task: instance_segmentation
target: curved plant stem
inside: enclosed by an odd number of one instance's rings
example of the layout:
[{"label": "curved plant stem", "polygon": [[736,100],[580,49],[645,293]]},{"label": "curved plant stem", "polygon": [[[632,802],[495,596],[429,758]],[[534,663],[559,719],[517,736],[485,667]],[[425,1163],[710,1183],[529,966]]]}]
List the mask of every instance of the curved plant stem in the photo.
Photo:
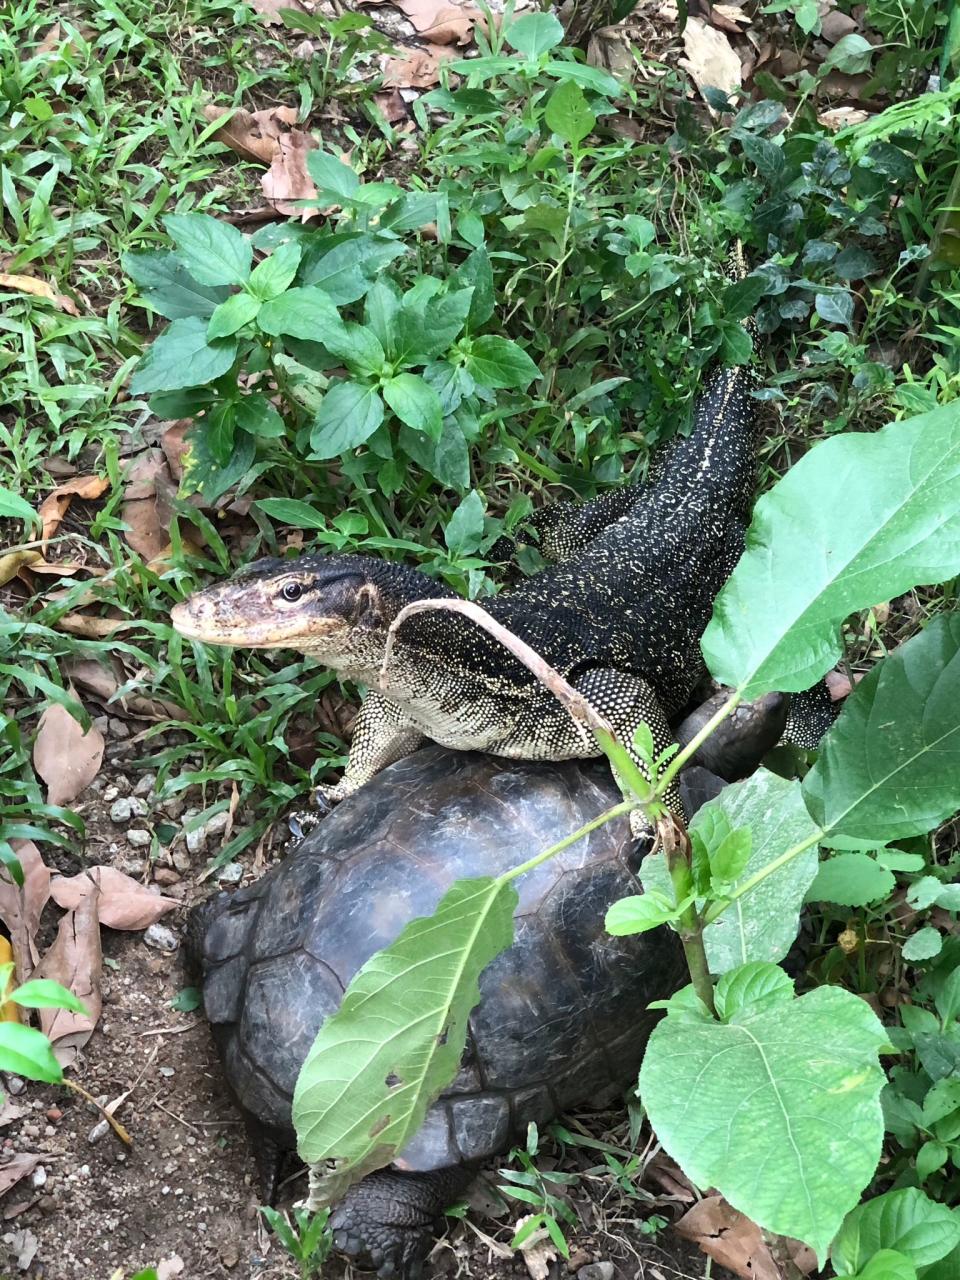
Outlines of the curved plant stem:
[{"label": "curved plant stem", "polygon": [[739,885],[735,891],[721,902],[717,902],[707,909],[703,917],[704,927],[712,923],[734,902],[746,895],[759,884],[812,846],[820,842],[828,832],[819,828],[813,835],[793,846]]},{"label": "curved plant stem", "polygon": [[568,836],[519,865],[501,874],[497,879],[499,884],[506,884],[528,871],[533,869],[576,842],[597,828],[618,817],[627,815],[637,806],[633,800],[625,800],[605,811]]},{"label": "curved plant stem", "polygon": [[742,695],[734,691],[730,697],[703,726],[683,749],[677,753],[660,775],[656,787],[657,794],[662,796],[672,780],[684,765],[689,761],[699,748],[724,720],[732,713],[742,700]]}]

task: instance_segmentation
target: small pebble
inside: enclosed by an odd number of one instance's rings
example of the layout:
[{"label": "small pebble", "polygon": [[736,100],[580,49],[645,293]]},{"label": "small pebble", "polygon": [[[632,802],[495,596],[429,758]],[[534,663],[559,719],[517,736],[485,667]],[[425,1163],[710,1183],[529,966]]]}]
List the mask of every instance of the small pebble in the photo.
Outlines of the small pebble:
[{"label": "small pebble", "polygon": [[180,873],[170,867],[159,866],[154,869],[153,875],[154,881],[162,886],[171,886],[179,883],[181,878]]},{"label": "small pebble", "polygon": [[94,717],[92,722],[94,726],[105,737],[109,730],[109,717],[105,715]]},{"label": "small pebble", "polygon": [[148,830],[131,828],[127,831],[126,836],[127,841],[131,846],[139,848],[145,848],[149,846],[152,838],[151,834]]},{"label": "small pebble", "polygon": [[614,1273],[614,1264],[610,1261],[602,1261],[585,1265],[577,1273],[577,1280],[612,1280]]},{"label": "small pebble", "polygon": [[[166,1078],[174,1077],[175,1072],[174,1068],[167,1066],[163,1066],[158,1069],[160,1075]],[[171,1168],[164,1171],[169,1173],[174,1170]]]},{"label": "small pebble", "polygon": [[162,951],[175,951],[179,944],[178,939],[171,929],[161,923],[153,923],[144,931],[143,940],[147,945]]},{"label": "small pebble", "polygon": [[229,813],[225,810],[212,816],[204,825],[204,831],[208,836],[220,834],[227,828],[229,821]]},{"label": "small pebble", "polygon": [[191,869],[192,863],[189,853],[184,849],[177,847],[171,855],[171,859],[176,870],[182,873],[186,873]]},{"label": "small pebble", "polygon": [[124,720],[116,717],[109,718],[109,730],[112,737],[121,740],[129,738],[130,734],[130,728]]},{"label": "small pebble", "polygon": [[17,1095],[22,1093],[26,1087],[25,1081],[20,1077],[11,1074],[6,1076],[7,1088],[10,1094]]},{"label": "small pebble", "polygon": [[155,787],[156,781],[156,774],[151,772],[147,772],[140,777],[133,789],[133,795],[139,797],[145,798],[151,795]]},{"label": "small pebble", "polygon": [[143,799],[136,797],[120,797],[114,801],[110,808],[109,813],[111,820],[118,825],[130,821],[134,818],[145,816],[148,808]]},{"label": "small pebble", "polygon": [[142,858],[128,857],[123,857],[116,860],[116,865],[118,869],[135,878],[142,876],[144,868],[144,862]]},{"label": "small pebble", "polygon": [[31,1138],[39,1138],[40,1134],[40,1126],[33,1124],[24,1124],[21,1129],[21,1132],[23,1136]]},{"label": "small pebble", "polygon": [[55,1123],[62,1119],[63,1114],[62,1110],[56,1107],[51,1107],[46,1112],[46,1117],[50,1122]]},{"label": "small pebble", "polygon": [[47,1181],[47,1175],[44,1167],[41,1165],[35,1168],[30,1176],[31,1185],[36,1189],[44,1187]]},{"label": "small pebble", "polygon": [[237,883],[242,879],[244,872],[244,868],[242,864],[238,862],[230,862],[220,868],[217,874],[218,880],[222,883]]},{"label": "small pebble", "polygon": [[191,854],[196,855],[202,854],[205,850],[206,846],[206,834],[204,828],[201,827],[194,830],[185,832],[185,843],[187,851]]}]

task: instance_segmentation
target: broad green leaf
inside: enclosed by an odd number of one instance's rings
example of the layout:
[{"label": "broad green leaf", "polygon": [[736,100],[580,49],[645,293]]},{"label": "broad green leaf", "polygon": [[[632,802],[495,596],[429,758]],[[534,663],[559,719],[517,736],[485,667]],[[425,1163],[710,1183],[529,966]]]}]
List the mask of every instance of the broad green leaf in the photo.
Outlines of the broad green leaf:
[{"label": "broad green leaf", "polygon": [[723,296],[723,314],[727,319],[742,320],[751,315],[769,287],[767,278],[760,275],[750,275],[744,278],[734,281],[725,288]]},{"label": "broad green leaf", "polygon": [[239,482],[252,466],[256,451],[254,438],[245,431],[235,430],[232,450],[226,463],[215,458],[210,448],[210,434],[205,428],[206,419],[202,419],[188,434],[189,450],[184,459],[183,493],[199,491],[212,502]]},{"label": "broad green leaf", "polygon": [[400,373],[383,384],[382,390],[383,398],[401,421],[416,430],[424,432],[435,440],[439,439],[443,425],[443,416],[438,393],[420,377],[410,373]]},{"label": "broad green leaf", "polygon": [[923,1280],[956,1280],[960,1273],[960,1244],[951,1253],[934,1264],[923,1273]]},{"label": "broad green leaf", "polygon": [[[444,896],[433,915],[411,921],[392,945],[374,955],[351,981],[338,1012],[325,1021],[301,1071],[294,1094],[293,1115],[300,1156],[310,1165],[334,1160],[334,1169],[322,1176],[321,1196],[332,1198],[365,1173],[391,1161],[417,1131],[431,1102],[456,1074],[464,1047],[469,1013],[479,1000],[478,978],[487,964],[512,943],[512,914],[518,899],[513,887],[489,878],[457,882]],[[311,1207],[316,1207],[317,1172],[311,1171]]]},{"label": "broad green leaf", "polygon": [[18,494],[8,489],[0,487],[0,517],[9,517],[24,520],[31,526],[38,525],[42,523],[38,514],[30,504]]},{"label": "broad green leaf", "polygon": [[942,949],[943,939],[938,930],[932,926],[924,926],[906,939],[902,947],[903,958],[910,962],[918,962],[934,958],[939,954]]},{"label": "broad green leaf", "polygon": [[193,316],[210,317],[217,305],[228,298],[228,287],[203,285],[194,279],[176,254],[166,250],[153,250],[139,253],[128,253],[122,257],[122,267],[136,284],[144,300],[154,311],[170,320]]},{"label": "broad green leaf", "polygon": [[668,897],[659,891],[653,890],[640,895],[632,895],[616,901],[608,908],[605,919],[605,930],[613,936],[624,936],[649,931],[675,918],[678,910],[672,897]]},{"label": "broad green leaf", "polygon": [[815,308],[818,315],[827,322],[841,325],[849,329],[852,323],[854,306],[852,296],[847,290],[838,290],[830,293],[816,293],[815,298]]},{"label": "broad green leaf", "polygon": [[210,318],[207,328],[207,341],[210,342],[223,337],[229,337],[255,318],[261,306],[261,301],[244,290],[233,295],[217,306]]},{"label": "broad green leaf", "polygon": [[449,519],[444,531],[445,542],[452,556],[467,555],[477,550],[483,534],[484,510],[482,499],[476,490],[472,490],[462,501]]},{"label": "broad green leaf", "polygon": [[740,877],[749,860],[752,847],[752,833],[749,827],[733,828],[727,815],[721,808],[708,806],[701,820],[690,834],[695,846],[699,847],[707,861],[713,880],[717,882],[734,882]]},{"label": "broad green leaf", "polygon": [[0,1022],[0,1070],[13,1073],[34,1080],[49,1083],[59,1082],[62,1078],[62,1069],[53,1054],[48,1038],[36,1029],[13,1022]]},{"label": "broad green leaf", "polygon": [[165,331],[157,337],[138,363],[130,384],[131,393],[135,395],[205,385],[231,370],[237,353],[237,341],[231,337],[208,343],[206,335],[207,321],[200,317],[190,317],[173,321]]},{"label": "broad green leaf", "polygon": [[570,61],[548,60],[543,69],[558,80],[570,80],[583,87],[591,89],[613,99],[624,97],[624,86],[613,76],[593,66]]},{"label": "broad green leaf", "polygon": [[352,370],[366,375],[377,374],[383,370],[386,360],[385,353],[373,330],[363,325],[348,322],[341,325],[340,333],[328,335],[323,341],[328,350],[346,363]]},{"label": "broad green leaf", "polygon": [[794,997],[794,983],[779,966],[766,962],[752,962],[727,972],[718,980],[715,993],[715,1002],[718,1018],[725,1023],[744,1020],[779,1003],[790,1003]]},{"label": "broad green leaf", "polygon": [[307,152],[307,170],[320,192],[329,193],[349,199],[355,196],[361,184],[359,177],[351,167],[327,152],[315,149]]},{"label": "broad green leaf", "polygon": [[[459,266],[456,273],[457,282],[462,286],[473,289],[467,319],[470,326],[475,327],[485,324],[493,314],[495,305],[492,268],[486,248],[480,243]],[[481,221],[480,226],[481,241],[483,233]]]},{"label": "broad green leaf", "polygon": [[564,28],[554,15],[540,12],[522,16],[511,23],[504,32],[505,41],[513,49],[531,59],[537,59],[542,54],[559,45],[564,37]]},{"label": "broad green leaf", "polygon": [[540,376],[538,368],[526,353],[514,341],[493,335],[487,335],[474,340],[466,360],[466,367],[479,384],[494,388],[515,388],[523,390],[536,378]]},{"label": "broad green leaf", "polygon": [[915,1164],[918,1181],[922,1184],[934,1173],[940,1170],[950,1158],[950,1148],[944,1143],[934,1140],[929,1140],[921,1145],[916,1154]]},{"label": "broad green leaf", "polygon": [[274,335],[284,335],[325,344],[341,339],[344,327],[336,308],[329,297],[322,289],[312,286],[304,286],[290,289],[263,304],[257,317],[258,325],[263,332]]},{"label": "broad green leaf", "polygon": [[59,983],[48,979],[33,979],[15,988],[10,992],[10,998],[23,1007],[36,1008],[61,1008],[84,1014],[88,1013],[86,1006],[70,991]]},{"label": "broad green leaf", "polygon": [[[817,851],[813,846],[786,863],[742,897],[737,899],[705,930],[704,941],[712,973],[720,974],[751,961],[779,961],[787,954],[798,932],[800,911],[807,889],[817,871]],[[746,781],[726,787],[719,796],[700,809],[690,825],[691,834],[702,831],[722,813],[730,829],[749,828],[752,840],[751,855],[734,885],[734,889],[816,832],[802,801],[799,784],[761,769]],[[668,877],[663,853],[646,856],[639,872],[645,889],[658,888],[665,892]]]},{"label": "broad green leaf", "polygon": [[206,448],[217,466],[221,468],[228,465],[233,452],[236,424],[234,401],[221,401],[214,405],[211,409],[196,425],[198,434],[202,436]]},{"label": "broad green leaf", "polygon": [[307,503],[299,500],[286,498],[259,499],[255,505],[273,519],[295,527],[326,530],[327,522],[321,513]]},{"label": "broad green leaf", "polygon": [[171,214],[164,218],[164,226],[177,248],[178,254],[187,270],[201,285],[243,285],[249,277],[252,261],[252,248],[249,241],[236,227],[204,213],[194,213],[182,215]]},{"label": "broad green leaf", "polygon": [[557,135],[575,148],[587,137],[595,125],[597,117],[590,108],[581,88],[571,80],[565,80],[560,83],[548,99],[544,115],[547,126]]},{"label": "broad green leaf", "polygon": [[880,1195],[861,1204],[847,1215],[830,1251],[831,1262],[840,1274],[856,1274],[879,1250],[892,1249],[908,1255],[918,1267],[936,1263],[960,1243],[960,1214],[931,1199],[917,1188],[904,1188]]},{"label": "broad green leaf", "polygon": [[448,417],[444,419],[440,440],[435,441],[423,434],[405,426],[401,427],[399,441],[405,453],[445,486],[460,493],[468,487],[470,479],[469,450],[462,430],[454,418]]},{"label": "broad green leaf", "polygon": [[300,274],[303,285],[320,287],[338,307],[362,298],[371,287],[375,276],[385,268],[389,262],[406,251],[403,243],[396,239],[384,240],[367,235],[342,242],[314,258],[308,245],[305,251]]},{"label": "broad green leaf", "polygon": [[249,291],[256,297],[264,301],[274,298],[284,292],[291,284],[296,274],[302,255],[302,245],[296,241],[290,240],[279,245],[270,256],[258,264],[251,274],[248,284]]},{"label": "broad green leaf", "polygon": [[318,459],[332,458],[349,451],[368,439],[382,422],[384,413],[383,403],[373,387],[353,382],[336,382],[324,395],[319,413],[311,429],[310,440],[311,456]]},{"label": "broad green leaf", "polygon": [[666,1017],[653,1029],[640,1073],[639,1092],[659,1141],[698,1186],[717,1188],[732,1205],[766,1229],[800,1239],[813,1247],[822,1263],[831,1239],[873,1175],[881,1152],[883,1121],[879,1096],[886,1080],[877,1057],[887,1038],[881,1023],[861,999],[840,988],[822,987],[790,1002],[780,1000],[745,1011],[729,1024]]},{"label": "broad green leaf", "polygon": [[423,364],[448,351],[464,328],[472,305],[473,289],[468,287],[450,291],[437,297],[425,296],[412,289],[404,299],[402,307],[401,333],[398,342],[398,357],[404,365]]},{"label": "broad green leaf", "polygon": [[822,742],[818,760],[803,782],[803,797],[814,820],[833,831],[860,838],[883,841],[927,833],[960,808],[960,615],[939,616],[925,629],[876,665],[845,701],[843,711]]},{"label": "broad green leaf", "polygon": [[811,450],[756,504],[745,553],[718,598],[701,646],[712,674],[750,699],[771,691],[799,691],[810,687],[835,664],[842,652],[838,626],[852,611],[901,594],[916,585],[942,582],[960,573],[960,402],[953,402],[919,417],[891,424],[876,434],[851,433],[830,438]]},{"label": "broad green leaf", "polygon": [[850,852],[838,854],[822,862],[807,894],[807,901],[826,901],[849,907],[860,906],[886,898],[894,889],[896,881],[892,873],[879,865],[873,858],[863,852]]},{"label": "broad green leaf", "polygon": [[400,309],[400,297],[398,288],[388,279],[382,278],[375,283],[367,294],[364,305],[364,323],[375,335],[385,352],[389,355],[393,353],[397,340],[397,319]]},{"label": "broad green leaf", "polygon": [[871,1259],[856,1280],[917,1280],[916,1266],[913,1261],[900,1253],[888,1250],[882,1250]]},{"label": "broad green leaf", "polygon": [[272,403],[262,394],[256,392],[239,398],[235,403],[235,416],[237,427],[260,439],[271,439],[283,437],[286,429],[283,419]]},{"label": "broad green leaf", "polygon": [[868,71],[876,49],[865,37],[857,33],[851,33],[844,36],[835,44],[822,64],[822,70],[834,69],[846,74],[856,75]]}]

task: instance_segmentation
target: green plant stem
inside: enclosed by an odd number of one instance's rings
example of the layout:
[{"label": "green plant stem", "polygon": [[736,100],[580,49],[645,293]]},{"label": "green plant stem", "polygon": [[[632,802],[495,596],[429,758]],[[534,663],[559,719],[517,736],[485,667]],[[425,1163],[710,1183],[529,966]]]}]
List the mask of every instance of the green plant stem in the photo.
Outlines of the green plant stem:
[{"label": "green plant stem", "polygon": [[572,834],[534,856],[518,866],[503,873],[497,879],[498,884],[504,885],[528,871],[533,869],[576,842],[597,828],[618,817],[627,815],[637,807],[634,799],[615,805],[584,825]]},{"label": "green plant stem", "polygon": [[721,903],[715,903],[707,909],[703,916],[704,927],[712,923],[734,902],[748,893],[769,876],[773,874],[812,846],[820,842],[828,832],[819,828],[814,834],[790,848],[777,858],[743,882],[732,894]]},{"label": "green plant stem", "polygon": [[729,716],[742,700],[742,695],[735,691],[731,696],[706,723],[690,741],[672,760],[660,775],[656,788],[657,795],[662,796],[675,776],[723,721]]},{"label": "green plant stem", "polygon": [[[712,981],[703,938],[703,923],[693,903],[680,914],[678,932],[693,986],[699,998],[712,1015],[716,1016]],[[693,886],[690,858],[690,843],[688,833],[683,829],[681,842],[673,848],[664,850],[677,905],[689,897]]]}]

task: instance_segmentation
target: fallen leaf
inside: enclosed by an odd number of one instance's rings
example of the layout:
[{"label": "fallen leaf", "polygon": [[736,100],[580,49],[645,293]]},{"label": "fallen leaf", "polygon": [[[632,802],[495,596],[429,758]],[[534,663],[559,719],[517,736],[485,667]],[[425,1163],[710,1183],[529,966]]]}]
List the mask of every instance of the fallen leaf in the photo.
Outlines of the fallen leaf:
[{"label": "fallen leaf", "polygon": [[372,98],[388,124],[392,125],[408,118],[408,108],[401,95],[397,89],[375,92]]},{"label": "fallen leaf", "polygon": [[861,124],[870,118],[870,113],[860,108],[849,106],[840,106],[817,114],[818,121],[826,127],[832,130],[837,130],[854,125]]},{"label": "fallen leaf", "polygon": [[4,1127],[30,1113],[30,1108],[18,1106],[8,1095],[0,1107],[0,1127]]},{"label": "fallen leaf", "polygon": [[41,542],[46,543],[60,525],[74,496],[92,500],[100,497],[109,486],[108,477],[84,476],[72,479],[59,486],[43,500],[39,509],[42,525]]},{"label": "fallen leaf", "polygon": [[239,109],[232,112],[212,105],[206,105],[202,111],[206,119],[212,123],[224,116],[225,122],[213,135],[214,139],[229,147],[243,157],[267,166],[271,164],[278,151],[279,138],[296,125],[297,113],[295,108],[279,106],[252,112]]},{"label": "fallen leaf", "polygon": [[173,1277],[178,1276],[184,1271],[185,1263],[175,1252],[168,1257],[160,1259],[157,1268],[157,1280],[172,1280]]},{"label": "fallen leaf", "polygon": [[428,88],[438,83],[440,62],[456,57],[455,51],[448,46],[430,45],[424,49],[411,48],[406,59],[388,58],[384,67],[384,85],[388,87],[401,88]]},{"label": "fallen leaf", "polygon": [[45,57],[53,50],[60,38],[61,30],[61,24],[57,21],[48,31],[38,46],[33,56],[37,58]]},{"label": "fallen leaf", "polygon": [[29,1270],[39,1248],[39,1241],[33,1232],[28,1228],[23,1229],[12,1233],[4,1239],[9,1242],[10,1249],[16,1256],[17,1267],[22,1272]]},{"label": "fallen leaf", "polygon": [[739,55],[733,49],[724,33],[708,25],[700,17],[689,17],[683,35],[685,58],[678,59],[681,66],[688,72],[702,95],[706,88],[715,88],[729,94],[740,86],[742,73]]},{"label": "fallen leaf", "polygon": [[9,289],[39,297],[52,302],[61,310],[65,311],[74,316],[79,316],[79,310],[74,302],[68,297],[57,292],[48,282],[26,275],[0,272],[0,289]]},{"label": "fallen leaf", "polygon": [[182,478],[184,469],[183,459],[190,446],[185,436],[193,424],[188,420],[182,420],[172,424],[163,431],[160,437],[160,445],[163,451],[171,475],[178,484]]},{"label": "fallen leaf", "polygon": [[101,1013],[100,979],[102,960],[96,891],[82,895],[75,909],[61,918],[56,939],[44,956],[37,971],[37,976],[58,981],[85,1004],[88,1014],[82,1014],[59,1008],[44,1008],[39,1010],[41,1029],[52,1042],[54,1055],[63,1067],[69,1066],[92,1034]]},{"label": "fallen leaf", "polygon": [[300,130],[294,130],[278,138],[278,149],[267,172],[261,177],[261,186],[264,196],[277,211],[287,217],[298,217],[304,223],[316,214],[314,209],[294,207],[291,201],[316,198],[317,190],[306,169],[306,156],[309,151],[317,148],[318,142],[313,136]]},{"label": "fallen leaf", "polygon": [[139,620],[132,619],[94,617],[78,613],[62,615],[55,624],[55,628],[71,634],[90,639],[108,639],[118,633],[142,626]]},{"label": "fallen leaf", "polygon": [[22,983],[30,977],[38,962],[39,956],[35,941],[42,912],[50,896],[51,871],[44,863],[38,849],[32,841],[12,840],[11,846],[20,863],[24,879],[23,887],[16,885],[4,867],[0,870],[0,919],[6,927],[12,945],[18,982]]},{"label": "fallen leaf", "polygon": [[32,565],[43,559],[41,552],[34,550],[17,550],[0,555],[0,587],[4,586],[16,576],[22,568]]},{"label": "fallen leaf", "polygon": [[296,0],[250,0],[251,6],[257,13],[264,17],[266,25],[282,25],[282,20],[279,15],[280,11],[284,9],[291,9],[305,11],[303,6]]},{"label": "fallen leaf", "polygon": [[751,25],[751,17],[737,4],[714,4],[710,11],[710,20],[712,25],[739,35],[743,28]]},{"label": "fallen leaf", "polygon": [[150,561],[169,545],[169,508],[166,501],[160,502],[160,482],[164,476],[169,476],[166,458],[161,448],[152,448],[143,451],[128,465],[124,473],[124,491],[120,511],[121,517],[127,527],[124,536],[130,547],[146,560]]},{"label": "fallen leaf", "polygon": [[719,1194],[705,1197],[691,1208],[674,1226],[678,1234],[696,1243],[704,1253],[746,1280],[782,1280],[781,1271],[773,1259],[758,1226],[751,1220],[731,1206]]},{"label": "fallen leaf", "polygon": [[110,866],[94,866],[73,877],[54,877],[50,887],[50,895],[57,904],[66,909],[79,909],[81,902],[89,898],[99,898],[98,912],[100,923],[112,929],[134,931],[143,929],[160,919],[164,914],[180,905],[176,899],[167,898],[155,893],[129,876]]},{"label": "fallen leaf", "polygon": [[[471,4],[459,4],[452,0],[394,0],[394,4],[409,20],[417,33],[435,44],[442,45],[456,44],[462,46],[469,44],[473,38],[474,27],[479,23],[485,31],[482,13]],[[379,0],[361,0],[361,4],[379,3]]]},{"label": "fallen leaf", "polygon": [[4,1195],[17,1183],[25,1177],[29,1176],[41,1161],[43,1155],[36,1153],[19,1153],[14,1155],[8,1160],[0,1164],[0,1196]]},{"label": "fallen leaf", "polygon": [[93,725],[86,731],[62,705],[54,703],[48,706],[41,716],[33,750],[34,769],[47,784],[47,803],[59,806],[68,805],[80,795],[98,773],[103,759],[105,743],[101,732]]}]

